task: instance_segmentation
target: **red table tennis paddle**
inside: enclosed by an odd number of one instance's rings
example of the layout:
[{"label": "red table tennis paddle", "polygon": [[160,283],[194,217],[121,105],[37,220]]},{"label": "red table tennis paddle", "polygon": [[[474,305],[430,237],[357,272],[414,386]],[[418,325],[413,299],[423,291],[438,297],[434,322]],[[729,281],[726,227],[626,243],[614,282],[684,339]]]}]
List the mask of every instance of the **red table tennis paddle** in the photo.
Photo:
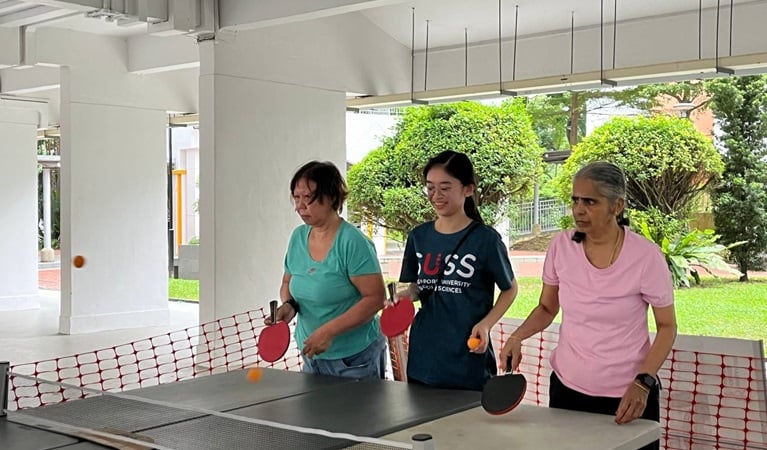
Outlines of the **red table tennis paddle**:
[{"label": "red table tennis paddle", "polygon": [[283,357],[287,350],[290,342],[290,330],[288,324],[283,321],[275,322],[276,311],[278,302],[274,300],[270,302],[270,315],[272,324],[263,329],[259,336],[257,344],[259,356],[265,361],[269,362],[273,362]]},{"label": "red table tennis paddle", "polygon": [[[499,415],[508,413],[519,405],[524,397],[527,385],[525,377],[520,374],[507,373],[504,375],[496,376],[487,381],[482,392],[481,402],[482,406],[488,414]],[[510,373],[511,369],[511,356],[507,356],[505,370]]]},{"label": "red table tennis paddle", "polygon": [[381,330],[385,336],[391,338],[403,334],[409,328],[413,321],[415,312],[413,301],[409,298],[405,297],[395,300],[395,283],[389,283],[387,287],[389,291],[389,300],[394,304],[383,309],[380,320]]}]

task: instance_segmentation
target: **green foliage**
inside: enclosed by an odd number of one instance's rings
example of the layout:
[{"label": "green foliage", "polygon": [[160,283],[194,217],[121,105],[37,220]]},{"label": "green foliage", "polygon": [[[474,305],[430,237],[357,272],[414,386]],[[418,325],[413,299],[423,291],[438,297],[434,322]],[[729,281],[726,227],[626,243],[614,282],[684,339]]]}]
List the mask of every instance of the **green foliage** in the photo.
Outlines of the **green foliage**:
[{"label": "green foliage", "polygon": [[[739,244],[737,243],[726,246],[717,243],[719,236],[715,235],[713,230],[694,230],[681,234],[672,240],[665,236],[658,243],[664,255],[672,275],[674,287],[690,287],[689,275],[693,277],[697,285],[701,282],[696,268],[701,268],[715,276],[714,269],[740,276],[740,272],[730,267],[722,257],[722,253],[728,249]],[[648,239],[653,240],[653,236],[647,223],[642,221],[640,228],[643,235]]]},{"label": "green foliage", "polygon": [[[628,210],[628,216],[633,228],[639,232],[644,234],[647,238],[660,245],[665,237],[671,237],[680,235],[686,230],[686,222],[669,215],[664,214],[656,208],[652,207],[645,211],[633,210]],[[647,233],[643,233],[646,227]]]},{"label": "green foliage", "polygon": [[533,128],[539,139],[539,144],[545,149],[566,149],[570,147],[567,134],[568,108],[570,104],[570,93],[562,93],[564,94],[544,95],[534,96],[527,99],[526,108],[531,117]]},{"label": "green foliage", "polygon": [[569,199],[572,179],[577,170],[589,162],[602,160],[615,163],[624,170],[627,178],[627,195],[630,208],[646,210],[652,207],[665,214],[683,218],[691,201],[712,182],[718,179],[723,169],[721,158],[711,142],[693,126],[690,121],[662,115],[652,117],[615,117],[597,129],[577,146],[565,164],[561,176],[557,179],[560,195],[563,199]]},{"label": "green foliage", "polygon": [[531,190],[535,179],[542,171],[542,150],[533,131],[522,99],[514,99],[497,106],[468,102],[407,109],[397,126],[394,137],[385,139],[379,148],[371,152],[360,162],[351,167],[346,177],[351,191],[348,200],[350,219],[355,222],[368,221],[380,226],[406,233],[422,222],[433,219],[433,211],[423,192],[422,169],[429,158],[444,150],[452,150],[467,153],[472,160],[478,177],[478,189],[480,212],[487,223],[495,223],[505,201],[519,198]]},{"label": "green foliage", "polygon": [[722,151],[725,164],[723,181],[715,190],[713,194],[715,225],[725,244],[745,240],[744,244],[732,250],[732,257],[743,274],[742,280],[748,280],[748,270],[757,270],[765,266],[764,256],[767,245],[767,144],[767,77],[732,77],[708,82],[708,88],[713,95],[712,108],[723,132],[720,142],[726,148]]}]

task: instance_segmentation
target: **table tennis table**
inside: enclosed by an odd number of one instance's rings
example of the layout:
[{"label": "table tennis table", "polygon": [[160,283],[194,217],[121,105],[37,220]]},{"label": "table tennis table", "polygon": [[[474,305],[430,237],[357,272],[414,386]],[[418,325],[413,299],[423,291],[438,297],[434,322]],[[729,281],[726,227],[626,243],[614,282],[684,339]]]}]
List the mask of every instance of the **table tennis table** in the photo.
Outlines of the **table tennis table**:
[{"label": "table tennis table", "polygon": [[[492,416],[480,409],[480,392],[438,389],[388,380],[354,380],[266,368],[258,383],[248,382],[244,369],[112,394],[107,393],[40,407],[8,412],[0,421],[0,450],[95,450],[109,448],[138,449],[214,449],[290,448],[313,449],[348,448],[358,449],[433,448],[440,450],[473,448],[514,450],[553,448],[561,450],[580,449],[636,449],[661,437],[659,425],[652,421],[637,420],[625,425],[616,425],[611,416],[557,410],[524,404],[506,415]],[[413,435],[431,435],[427,440],[414,442]],[[367,437],[369,441],[352,440],[348,435]],[[117,436],[119,442],[108,440],[105,435]]]}]

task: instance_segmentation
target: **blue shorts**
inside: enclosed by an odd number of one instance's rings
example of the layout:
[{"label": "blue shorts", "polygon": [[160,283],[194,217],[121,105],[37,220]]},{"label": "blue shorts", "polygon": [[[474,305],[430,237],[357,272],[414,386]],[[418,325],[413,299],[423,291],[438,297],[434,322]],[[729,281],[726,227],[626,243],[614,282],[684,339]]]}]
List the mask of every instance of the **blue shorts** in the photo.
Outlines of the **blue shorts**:
[{"label": "blue shorts", "polygon": [[387,354],[386,340],[382,334],[364,350],[348,357],[336,359],[320,359],[316,358],[310,359],[303,355],[303,372],[313,374],[326,375],[358,379],[370,378],[381,379],[385,378]]}]

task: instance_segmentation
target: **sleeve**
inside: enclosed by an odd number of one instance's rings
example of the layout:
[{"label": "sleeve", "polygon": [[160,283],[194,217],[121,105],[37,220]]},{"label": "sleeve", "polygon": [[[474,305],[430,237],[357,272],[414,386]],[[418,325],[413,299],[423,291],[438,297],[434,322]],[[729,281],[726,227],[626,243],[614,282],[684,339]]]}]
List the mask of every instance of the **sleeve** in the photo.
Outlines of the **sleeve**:
[{"label": "sleeve", "polygon": [[408,236],[403,256],[402,264],[399,279],[400,282],[405,283],[409,283],[416,282],[418,278],[418,258],[415,250],[414,237],[412,231]]},{"label": "sleeve", "polygon": [[377,274],[381,273],[381,270],[374,244],[358,230],[354,228],[351,238],[348,243],[346,255],[347,275],[351,277],[364,275]]},{"label": "sleeve", "polygon": [[287,248],[284,259],[284,272],[289,275],[292,275],[293,271],[291,269],[291,263],[290,263],[292,255],[294,254],[298,235],[300,227],[293,230]]},{"label": "sleeve", "polygon": [[514,275],[508,254],[508,251],[500,236],[495,230],[491,230],[493,242],[488,247],[488,258],[487,265],[495,283],[500,290],[504,291],[511,288]]},{"label": "sleeve", "polygon": [[650,254],[645,259],[646,262],[641,279],[641,286],[640,290],[643,300],[647,303],[655,307],[666,307],[674,304],[674,298],[672,276],[665,258],[659,248],[654,244],[650,244],[646,251]]},{"label": "sleeve", "polygon": [[542,279],[544,283],[553,286],[559,286],[559,278],[556,269],[557,248],[564,234],[560,233],[550,242],[544,261]]}]

